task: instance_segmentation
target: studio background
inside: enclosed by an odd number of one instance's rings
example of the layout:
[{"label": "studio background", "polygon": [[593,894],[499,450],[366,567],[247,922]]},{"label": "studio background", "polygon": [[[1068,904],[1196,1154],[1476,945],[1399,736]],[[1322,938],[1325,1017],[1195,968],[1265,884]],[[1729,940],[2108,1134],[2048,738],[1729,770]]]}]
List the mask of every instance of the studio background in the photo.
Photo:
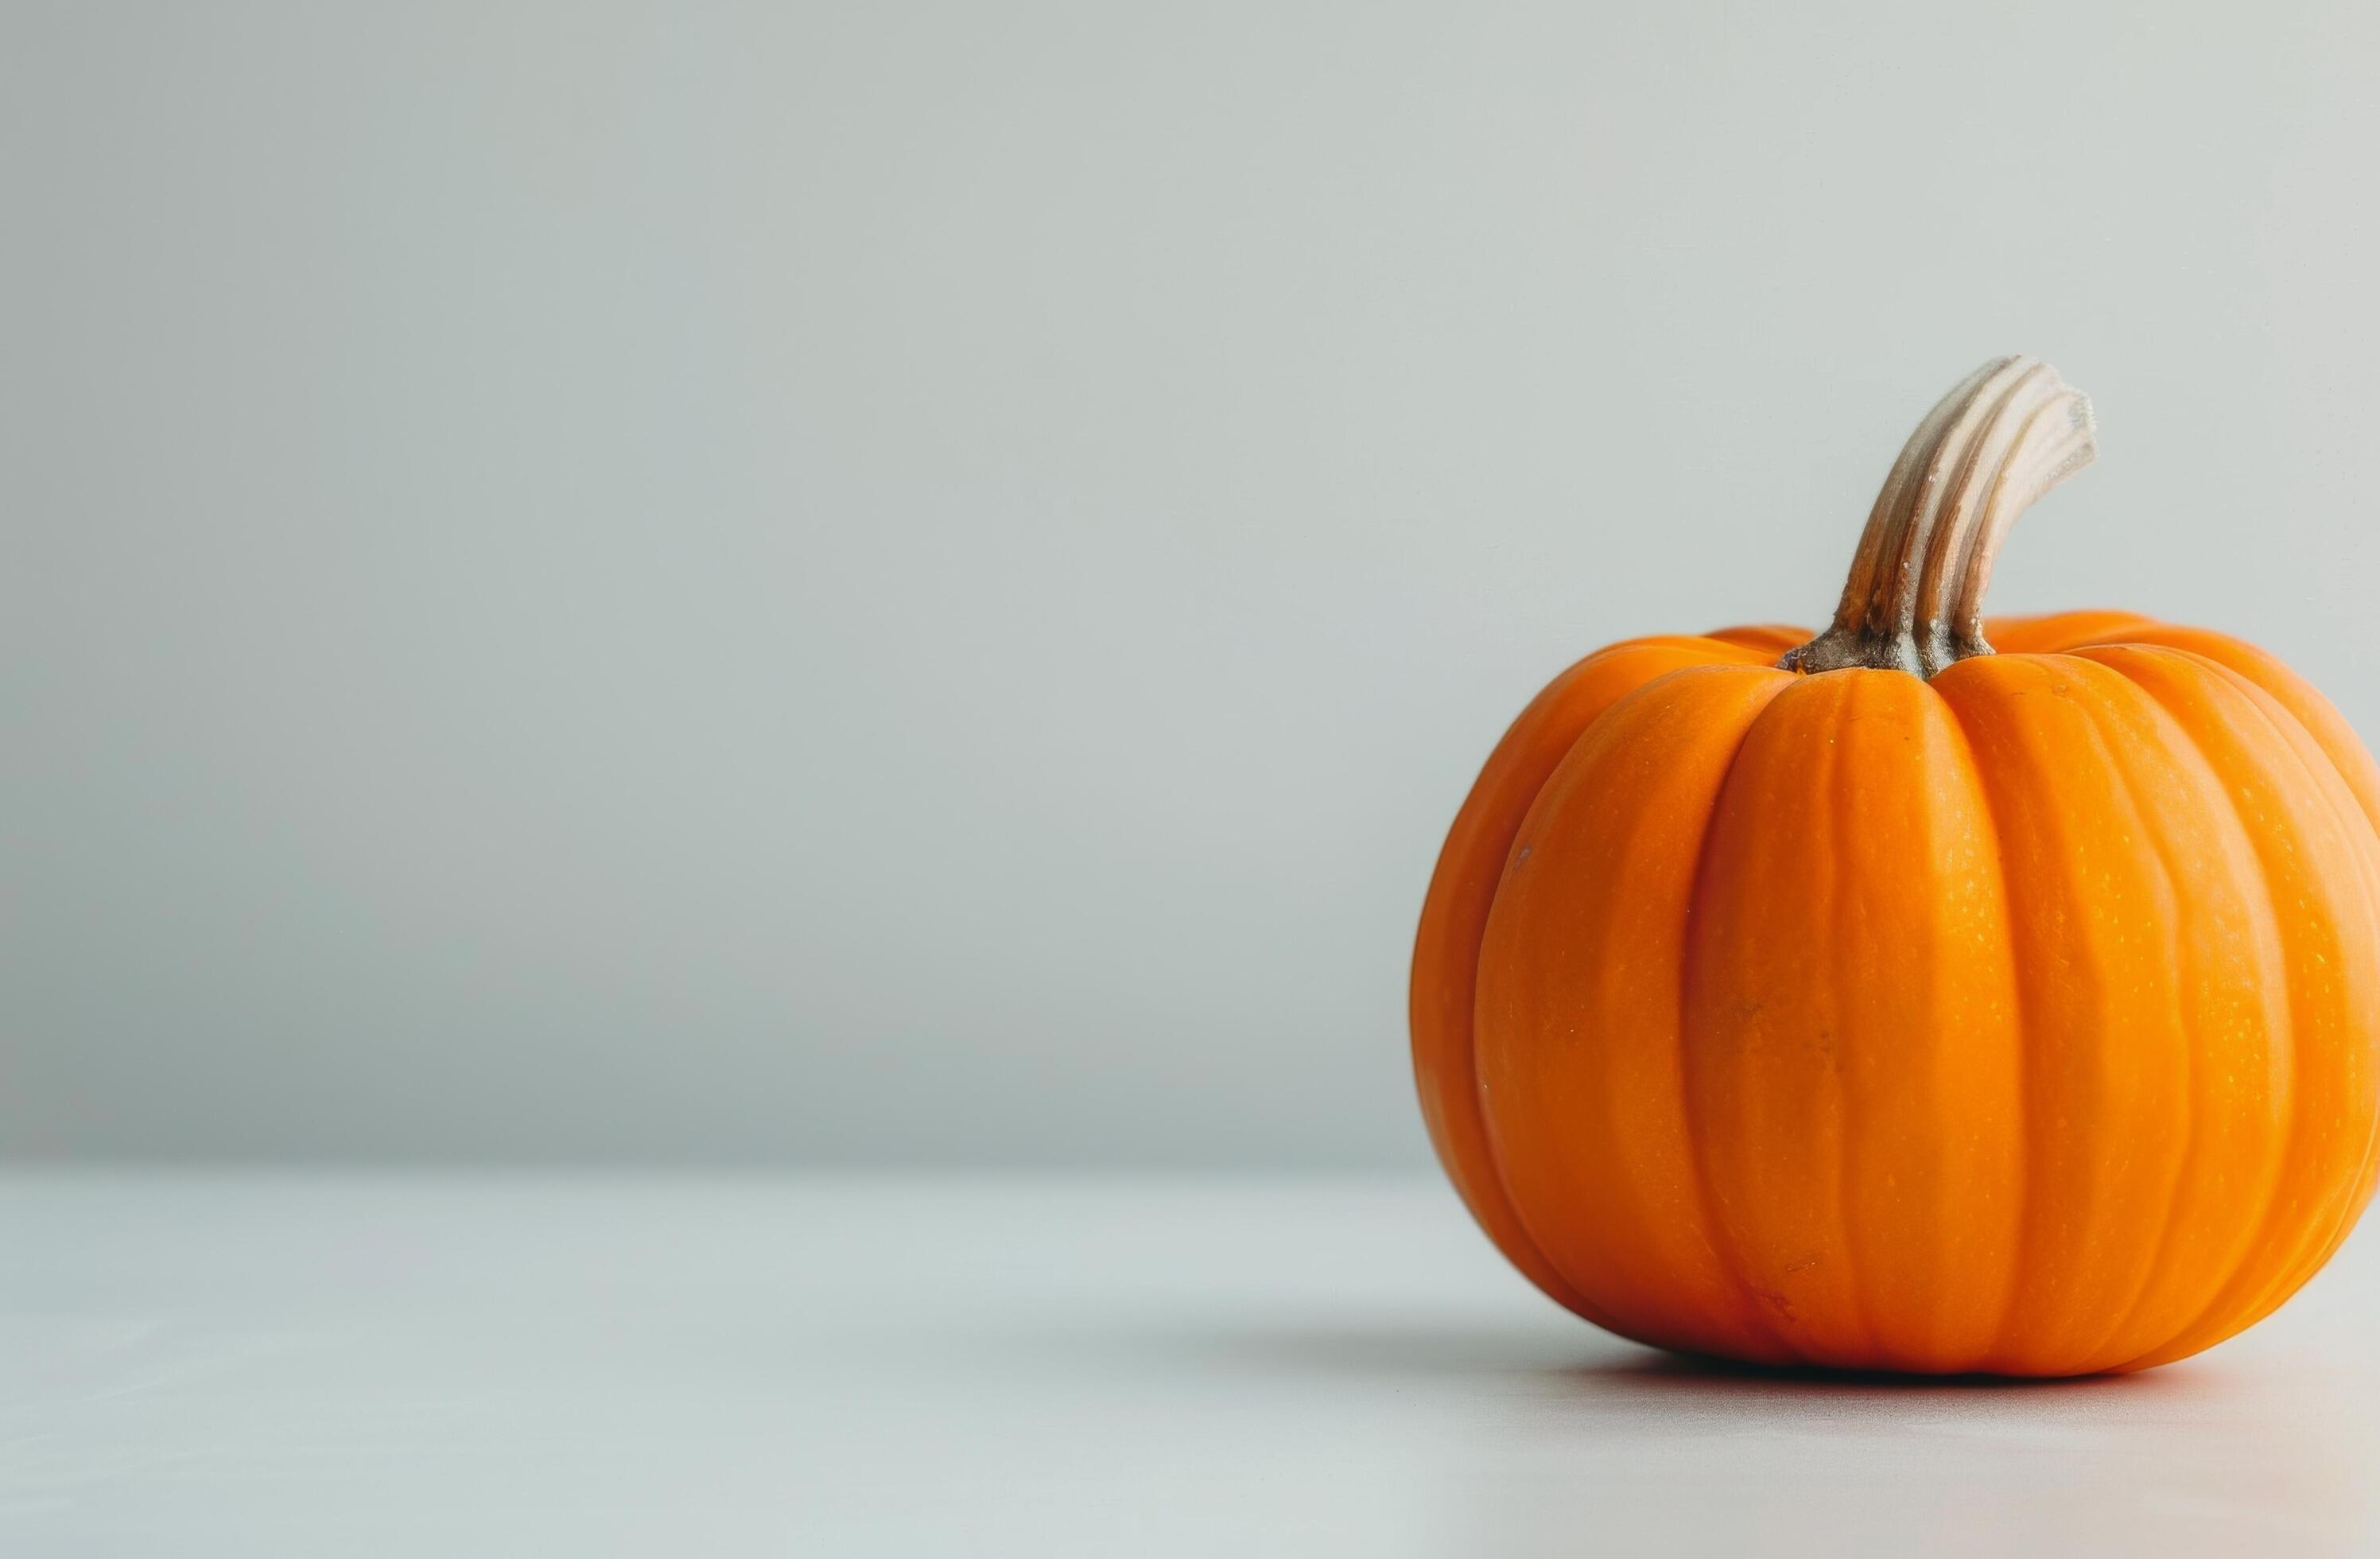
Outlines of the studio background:
[{"label": "studio background", "polygon": [[2283,654],[2375,737],[2380,275],[2380,21],[2364,6],[868,6],[14,5],[0,38],[0,1152],[24,1158],[1043,1166],[1420,1166],[1427,1155],[1404,1064],[1404,964],[1443,828],[1502,725],[1563,663],[1614,637],[1828,613],[1876,485],[1931,399],[1991,354],[2044,356],[2100,406],[2101,462],[2019,525],[1997,577],[1998,610],[2115,604],[2231,629]]}]

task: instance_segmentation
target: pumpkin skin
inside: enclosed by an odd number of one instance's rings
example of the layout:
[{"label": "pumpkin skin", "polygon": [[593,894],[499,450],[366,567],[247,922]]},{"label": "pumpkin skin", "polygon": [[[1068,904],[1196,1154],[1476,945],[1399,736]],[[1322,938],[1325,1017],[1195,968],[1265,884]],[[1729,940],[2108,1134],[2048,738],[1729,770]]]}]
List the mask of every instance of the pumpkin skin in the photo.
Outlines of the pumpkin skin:
[{"label": "pumpkin skin", "polygon": [[2225,635],[2105,611],[1985,623],[1992,646],[1925,676],[1864,664],[1806,673],[1777,665],[1808,633],[1774,626],[1621,642],[1570,666],[1528,706],[1497,747],[1451,830],[1423,909],[1411,984],[1413,1054],[1426,1121],[1444,1169],[1493,1243],[1548,1295],[1597,1325],[1652,1346],[1764,1364],[2045,1377],[2143,1369],[2203,1350],[2277,1309],[2336,1251],[2373,1191],[2380,1093],[2380,773],[2337,711],[2273,656]]}]

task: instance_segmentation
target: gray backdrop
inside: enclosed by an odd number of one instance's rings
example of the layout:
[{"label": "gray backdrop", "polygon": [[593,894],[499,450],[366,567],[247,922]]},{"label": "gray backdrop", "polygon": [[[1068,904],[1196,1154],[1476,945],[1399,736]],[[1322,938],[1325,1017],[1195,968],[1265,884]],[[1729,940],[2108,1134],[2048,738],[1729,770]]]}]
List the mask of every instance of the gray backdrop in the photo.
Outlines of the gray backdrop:
[{"label": "gray backdrop", "polygon": [[1824,612],[1888,458],[1935,394],[1991,353],[2042,354],[2100,403],[2103,460],[2018,529],[1995,598],[2002,609],[2119,603],[2239,630],[2297,662],[2368,732],[2380,729],[2374,639],[2380,29],[2365,6],[1317,5],[13,4],[0,30],[0,1147],[9,1153],[965,1163],[1420,1164],[1426,1155],[1402,1056],[1407,939],[1442,827],[1506,719],[1565,660],[1618,635]]}]

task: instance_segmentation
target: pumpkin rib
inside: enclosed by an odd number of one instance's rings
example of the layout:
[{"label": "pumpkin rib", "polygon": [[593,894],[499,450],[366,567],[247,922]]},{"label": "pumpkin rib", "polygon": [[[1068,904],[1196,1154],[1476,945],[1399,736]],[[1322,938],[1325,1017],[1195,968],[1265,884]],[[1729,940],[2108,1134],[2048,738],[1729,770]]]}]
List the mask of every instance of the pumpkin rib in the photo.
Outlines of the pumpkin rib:
[{"label": "pumpkin rib", "polygon": [[[1438,980],[1471,966],[1470,989],[1475,993],[1479,936],[1492,909],[1497,887],[1491,882],[1475,925],[1448,932],[1469,950],[1449,952],[1443,971],[1417,956],[1412,983],[1415,1059],[1426,1123],[1441,1161],[1467,1209],[1501,1252],[1551,1298],[1601,1326],[1609,1319],[1567,1282],[1529,1236],[1497,1169],[1479,1101],[1475,1027],[1463,1002],[1463,1033],[1456,1043],[1426,1017]],[[1446,915],[1463,916],[1462,905],[1448,905],[1449,895],[1469,897],[1448,875],[1479,864],[1458,858],[1459,845],[1480,808],[1495,800],[1500,770],[1529,753],[1536,723],[1555,725],[1543,746],[1558,753],[1533,783],[1523,780],[1525,799],[1512,812],[1511,828],[1485,824],[1489,838],[1475,851],[1492,860],[1499,879],[1521,820],[1553,770],[1609,705],[1585,715],[1575,732],[1563,736],[1564,696],[1599,666],[1610,666],[1628,652],[1655,647],[1625,640],[1582,658],[1549,682],[1510,725],[1459,810],[1425,905],[1418,942],[1425,950],[1432,945],[1431,927]],[[1459,1066],[1461,1076],[1441,1078],[1439,1068],[1450,1061]]]},{"label": "pumpkin rib", "polygon": [[1718,811],[1751,734],[1796,684],[1788,679],[1742,725],[1724,760],[1718,766],[1718,780],[1701,817],[1685,873],[1684,922],[1680,931],[1675,1023],[1670,1036],[1680,1090],[1679,1105],[1689,1148],[1686,1163],[1692,1196],[1699,1213],[1709,1248],[1742,1312],[1755,1331],[1770,1338],[1783,1354],[1802,1364],[1821,1362],[1801,1339],[1778,1323],[1746,1269],[1742,1253],[1728,1234],[1704,1150],[1705,1144],[1687,1047],[1688,949]]},{"label": "pumpkin rib", "polygon": [[[2299,1018],[2300,995],[2291,960],[2285,948],[2280,968],[2266,975],[2283,993],[2291,1097],[2283,1135],[2271,1157],[2275,1165],[2248,1233],[2227,1269],[2211,1285],[2211,1297],[2178,1329],[2161,1341],[2125,1355],[2106,1368],[2123,1371],[2132,1360],[2156,1354],[2204,1324],[2208,1315],[2228,1309],[2224,1302],[2240,1275],[2256,1261],[2280,1208],[2281,1172],[2295,1151],[2301,1132],[2304,1090],[2296,1084],[2302,1072],[2303,1025]],[[2129,642],[2120,644],[2082,646],[2069,652],[2114,671],[2164,709],[2211,768],[2217,766],[2193,725],[2173,707],[2170,685],[2153,686],[2140,679],[2136,657],[2180,653]],[[2257,844],[2258,831],[2249,826],[2231,782],[2218,773],[2217,790],[2259,856],[2258,880],[2277,929],[2280,922],[2265,850]],[[2120,1325],[2108,1333],[2109,1339],[2122,1334]]]},{"label": "pumpkin rib", "polygon": [[[1801,1364],[1820,1364],[1825,1360],[1799,1333],[1779,1322],[1795,1319],[1787,1297],[1755,1277],[1749,1256],[1722,1210],[1726,1200],[1709,1151],[1713,1139],[1711,1102],[1697,1085],[1692,1016],[1695,1008],[1695,927],[1707,918],[1703,902],[1715,844],[1747,749],[1755,735],[1787,700],[1812,683],[1799,676],[1747,722],[1724,766],[1694,848],[1687,879],[1686,925],[1679,944],[1677,1005],[1678,1021],[1672,1035],[1685,1124],[1693,1150],[1690,1160],[1694,1196],[1708,1231],[1712,1251],[1755,1325]],[[1841,1245],[1845,1232],[1838,1206],[1837,1240]]]},{"label": "pumpkin rib", "polygon": [[[1512,1204],[1536,1247],[1572,1289],[1592,1296],[1621,1335],[1694,1352],[1784,1363],[1797,1357],[1764,1328],[1715,1249],[1693,1168],[1672,1036],[1676,1016],[1661,1009],[1676,993],[1652,974],[1675,950],[1692,881],[1679,875],[1686,837],[1700,833],[1706,783],[1714,795],[1754,713],[1792,680],[1784,674],[1743,664],[1689,667],[1658,678],[1615,703],[1542,787],[1517,834],[1511,864],[1483,936],[1476,980],[1476,1046],[1489,1144]],[[1653,912],[1647,901],[1678,903],[1681,925]],[[1602,967],[1633,971],[1633,979],[1607,981],[1592,977]]]},{"label": "pumpkin rib", "polygon": [[[1987,778],[1995,765],[1986,761],[1973,715],[1963,706],[1955,690],[1986,672],[1961,668],[2004,665],[2010,652],[2001,652],[1994,662],[1963,662],[1930,685],[1948,705],[1954,722],[1977,756],[1978,770],[1987,777],[1979,787],[1986,813],[1991,817],[2011,942],[2011,965],[2016,991],[2020,1065],[2019,1111],[2022,1149],[2015,1159],[2019,1188],[2017,1235],[2011,1253],[2013,1277],[2007,1289],[2001,1317],[1985,1349],[1983,1370],[2019,1374],[2027,1372],[2010,1365],[2014,1348],[2011,1334],[2021,1327],[2029,1297],[2028,1273],[2036,1267],[2036,1188],[2049,1180],[2044,1172],[2043,1132],[2039,1129],[2044,1085],[2034,1059],[2034,1033],[2045,1025],[2037,972],[2014,942],[2026,909],[2019,899],[2024,874],[2015,870],[2009,854],[2008,798]],[[1987,624],[1986,632],[1998,639],[1996,627]]]},{"label": "pumpkin rib", "polygon": [[1465,1207],[1501,1253],[1551,1298],[1600,1326],[1611,1320],[1560,1274],[1529,1236],[1494,1159],[1480,1100],[1474,1005],[1482,937],[1520,827],[1549,779],[1591,728],[1621,700],[1669,672],[1691,665],[1755,664],[1759,657],[1739,646],[1675,635],[1650,636],[1606,646],[1566,667],[1516,715],[1467,794],[1450,832],[1425,900],[1408,996],[1417,1090],[1432,1144]]},{"label": "pumpkin rib", "polygon": [[[1971,911],[1988,920],[1962,960],[1952,955],[1949,972],[1993,988],[1984,1013],[2005,1013],[2005,1023],[1994,1031],[1971,1017],[1959,1044],[1967,1056],[1969,1070],[1960,1075],[1954,1098],[1967,1103],[1990,1102],[2015,1111],[2008,1153],[1998,1161],[2002,1186],[2007,1163],[2016,1166],[2017,1190],[2012,1214],[2005,1217],[2005,1244],[1998,1254],[1997,1282],[2003,1292],[2015,1292],[2029,1168],[2019,1147],[2028,1128],[2024,1090],[2022,1015],[2015,991],[2017,973],[2011,904],[2000,824],[1971,741],[1948,703],[1929,686],[1925,704],[1936,718],[1945,750],[1940,760],[1928,760],[1928,773],[1937,761],[1948,764],[1959,776],[1957,790],[1968,826],[1978,831],[1973,864],[1977,883]],[[1973,1066],[1980,1040],[2005,1046],[2005,1074],[1997,1079],[2006,1090],[1987,1092],[1996,1079]],[[1997,1314],[1992,1329],[1980,1331],[1952,1360],[1962,1370],[1976,1367],[1990,1338],[1997,1335]],[[1953,1212],[1971,1232],[1985,1223],[1980,1212],[1960,1208]],[[1958,857],[1938,849],[1933,855],[1949,878]],[[1937,788],[1937,798],[1949,791],[1946,784]]]},{"label": "pumpkin rib", "polygon": [[[2245,1275],[2259,1255],[2273,1256],[2272,1222],[2284,1211],[2279,1192],[2290,1162],[2304,1141],[2303,1113],[2310,1090],[2293,1087],[2289,1136],[2284,1145],[2263,1220],[2234,1270],[2224,1274],[2205,1306],[2171,1337],[2115,1367],[2123,1370],[2145,1368],[2193,1353],[2256,1323],[2285,1301],[2327,1261],[2357,1220],[2365,1196],[2350,1190],[2326,1216],[2318,1213],[2290,1240],[2261,1283]],[[2318,801],[2319,814],[2327,814],[2350,845],[2362,819],[2361,802],[2315,733],[2306,728],[2292,710],[2254,678],[2211,656],[2161,644],[2107,648],[2188,664],[2238,693],[2243,707],[2264,722]],[[2360,887],[2366,928],[2380,927],[2380,865],[2370,851],[2350,849],[2353,885]],[[2380,1134],[2380,1115],[2368,1121],[2359,1178],[2367,1184]],[[2304,1073],[2303,1034],[2293,1015],[2292,1081]],[[2344,956],[2350,939],[2335,932],[2326,941],[2331,952]],[[2327,963],[2329,955],[2315,951],[2313,957]],[[2294,997],[2294,975],[2285,969]]]},{"label": "pumpkin rib", "polygon": [[1990,1368],[1987,1361],[2004,1356],[2003,1343],[2022,1297],[2027,1243],[2036,1176],[2033,1150],[2035,1101],[2028,1037],[2034,1004],[2028,961],[2018,955],[2015,928],[2018,910],[2014,875],[2010,871],[2000,800],[1984,775],[1982,760],[1957,704],[1928,684],[1948,716],[1949,726],[1967,755],[1972,793],[1985,828],[2000,910],[1998,929],[2005,945],[2012,995],[2017,1084],[2014,1100],[2017,1151],[2010,1158],[2014,1237],[2009,1242],[2001,1281],[2002,1297],[1998,1321],[1987,1330],[1984,1346],[1972,1361],[1962,1361],[1961,1372]]},{"label": "pumpkin rib", "polygon": [[1771,1337],[1782,1350],[1803,1364],[1822,1362],[1802,1340],[1779,1323],[1769,1311],[1772,1296],[1755,1282],[1740,1247],[1728,1229],[1708,1158],[1703,1103],[1694,1084],[1695,1070],[1689,1046],[1688,1015],[1691,1009],[1694,929],[1718,817],[1745,748],[1755,731],[1800,684],[1799,679],[1780,688],[1744,725],[1719,770],[1718,780],[1702,819],[1686,872],[1685,923],[1679,939],[1675,1022],[1670,1038],[1681,1090],[1681,1108],[1690,1149],[1687,1161],[1693,1191],[1714,1257],[1755,1329]]},{"label": "pumpkin rib", "polygon": [[[2169,1191],[2168,1213],[2135,1298],[2120,1321],[2082,1351],[2083,1369],[2101,1372],[2187,1325],[2202,1306],[2195,1301],[2173,1320],[2131,1335],[2155,1304],[2174,1302],[2159,1290],[2180,1283],[2173,1252],[2222,1238],[2241,1254],[2252,1252],[2263,1208],[2243,1219],[2221,1216],[2223,1198],[2207,1204],[2209,1142],[2199,1119],[2202,1104],[2216,1122],[2230,1118],[2220,1105],[2199,1097],[2210,1078],[2197,1051],[2219,1017],[2191,999],[2206,976],[2206,948],[2182,937],[2185,929],[2218,903],[2211,884],[2226,882],[2247,939],[2240,968],[2229,972],[2238,991],[2253,994],[2266,1056],[2287,1056],[2293,1113],[2305,1029],[2295,1003],[2289,964],[2291,947],[2272,887],[2270,859],[2240,807],[2230,769],[2207,750],[2199,724],[2103,656],[2075,655],[2113,676],[2108,687],[2142,702],[2165,752],[2197,781],[2193,790],[2159,805],[2138,805],[2143,837],[2149,841],[2182,912],[2173,922],[2176,1028],[2185,1041],[2173,1053],[2180,1082],[2175,1093],[2182,1145]],[[2213,871],[2220,852],[2203,839],[2189,870],[2177,870],[2173,826],[2196,815],[2216,836],[2229,835],[2239,870],[2226,876]],[[2139,796],[2137,761],[2149,742],[2143,733],[2116,733],[2107,742],[2107,762]],[[2290,1149],[2287,1126],[2277,1141],[2264,1143],[2257,1173],[2274,1181]],[[2256,754],[2243,754],[2253,774]]]},{"label": "pumpkin rib", "polygon": [[[2257,858],[2257,870],[2249,875],[2250,912],[2274,933],[2255,943],[2261,990],[2279,988],[2285,1041],[2292,1059],[2290,1076],[2296,1076],[2295,1054],[2301,1035],[2289,999],[2290,989],[2287,950],[2278,945],[2278,915],[2262,855],[2235,798],[2204,751],[2193,727],[2128,676],[2125,682],[2150,699],[2181,745],[2179,754],[2195,760],[2208,777],[2208,789],[2222,798],[2221,807]],[[2177,1093],[2182,1147],[2162,1224],[2136,1297],[2120,1319],[2085,1354],[2095,1361],[2107,1352],[2110,1343],[2136,1324],[2156,1291],[2158,1275],[2165,1271],[2207,1151],[2199,1127],[2196,1090],[2200,1084],[2200,1059],[2187,1043],[2178,1049],[2182,1082]],[[2170,841],[2162,828],[2145,829],[2168,882],[2179,899],[2184,895],[2191,873],[2176,867]],[[2180,922],[2169,929],[2176,947],[2176,972],[2184,969]],[[2110,741],[2108,749],[2120,768],[2125,762],[2123,744]],[[2129,1346],[2114,1350],[2119,1361],[2136,1351]],[[2187,1032],[2200,1030],[2185,1015],[2181,1023]],[[2143,808],[2144,819],[2155,820],[2155,810]]]},{"label": "pumpkin rib", "polygon": [[[2304,725],[2279,696],[2245,673],[2209,656],[2218,672],[2240,685],[2250,702],[2270,723],[2305,771],[2344,833],[2351,837],[2362,805],[2348,775],[2339,772],[2319,733]],[[2250,1308],[2224,1336],[2253,1324],[2282,1303],[2327,1261],[2352,1227],[2369,1196],[2375,1150],[2380,1144],[2380,1114],[2367,1110],[2365,1142],[2361,1156],[2361,1191],[2351,1188],[2345,1193],[2325,1234],[2303,1246],[2290,1269],[2285,1268],[2264,1299]],[[2355,851],[2369,927],[2380,932],[2380,860],[2369,852]],[[2325,770],[2337,780],[2336,790],[2322,782]],[[2355,811],[2341,805],[2341,794]],[[2348,939],[2340,937],[2341,952]]]},{"label": "pumpkin rib", "polygon": [[[1849,1329],[1861,1335],[1869,1357],[1881,1357],[1887,1352],[1864,1293],[1864,1275],[1867,1263],[1862,1258],[1850,1202],[1855,1156],[1854,1105],[1839,1071],[1834,1081],[1840,1124],[1834,1145],[1835,1171],[1832,1200],[1836,1243],[1841,1253]],[[1825,772],[1815,777],[1814,786],[1828,795],[1837,837],[1854,837],[1855,830],[1846,826],[1842,814],[1855,794],[1850,786],[1834,782],[1842,766],[1841,745],[1831,737],[1826,744]],[[1836,898],[1841,863],[1826,851],[1828,880],[1824,891],[1825,899]],[[1871,679],[1854,676],[1839,680],[1844,700],[1853,700]],[[1847,722],[1851,716],[1839,706],[1838,722]],[[1773,703],[1764,719],[1777,711]]]},{"label": "pumpkin rib", "polygon": [[[1548,683],[1512,722],[1468,793],[1453,824],[1425,904],[1411,985],[1415,1056],[1426,1124],[1439,1156],[1463,1203],[1500,1252],[1553,1299],[1597,1324],[1606,1319],[1571,1287],[1533,1246],[1511,1204],[1509,1191],[1497,1183],[1476,1101],[1475,1064],[1471,1057],[1473,1035],[1465,1033],[1460,1044],[1446,1043],[1427,1014],[1439,975],[1450,972],[1463,960],[1450,954],[1448,970],[1436,969],[1426,954],[1435,942],[1431,929],[1441,918],[1461,912],[1446,901],[1462,886],[1449,878],[1468,863],[1458,859],[1458,844],[1477,810],[1491,798],[1498,772],[1529,732],[1534,721],[1551,718],[1564,693],[1590,666],[1621,646],[1609,646],[1574,663]],[[1429,1053],[1439,1048],[1462,1063],[1463,1077],[1440,1080],[1441,1061]],[[1476,960],[1475,935],[1469,962]]]},{"label": "pumpkin rib", "polygon": [[[2255,941],[2260,988],[2280,987],[2288,1045],[2293,1057],[2301,1035],[2289,997],[2290,987],[2287,949],[2278,945],[2278,917],[2262,854],[2231,791],[2192,724],[2157,694],[2106,658],[2081,651],[2076,656],[2112,671],[2161,717],[2164,735],[2176,758],[2191,758],[2204,772],[2206,790],[2222,798],[2222,808],[2257,859],[2257,871],[2248,875],[2251,917],[2272,930],[2274,936]],[[2174,1093],[2181,1144],[2165,1198],[2166,1205],[2135,1294],[2101,1335],[2081,1351],[2086,1372],[2098,1372],[2114,1342],[2137,1326],[2155,1297],[2195,1188],[2201,1183],[2206,1150],[2198,1124],[2199,1059],[2187,1042],[2176,1049],[2180,1083]],[[2178,871],[2162,809],[2143,804],[2139,779],[2132,770],[2131,744],[2112,738],[2102,725],[2103,754],[2131,798],[2132,811],[2170,894],[2181,904],[2190,872]],[[2176,980],[2172,992],[2177,1029],[2187,1035],[2199,1031],[2182,999],[2192,984],[2192,957],[2179,917],[2167,927]],[[2242,1260],[2252,1252],[2255,1219],[2251,1219],[2248,1236],[2239,1242]],[[2143,1351],[2128,1344],[2111,1349],[2115,1363]]]},{"label": "pumpkin rib", "polygon": [[1468,794],[1451,831],[1424,907],[1410,991],[1415,1062],[1425,1121],[1439,1158],[1468,1210],[1505,1257],[1556,1301],[1600,1325],[1609,1320],[1569,1285],[1532,1245],[1494,1163],[1479,1106],[1472,993],[1475,989],[1479,940],[1521,822],[1551,774],[1588,729],[1621,698],[1681,665],[1746,663],[1742,649],[1674,634],[1645,637],[1608,645],[1565,668],[1514,718]]}]

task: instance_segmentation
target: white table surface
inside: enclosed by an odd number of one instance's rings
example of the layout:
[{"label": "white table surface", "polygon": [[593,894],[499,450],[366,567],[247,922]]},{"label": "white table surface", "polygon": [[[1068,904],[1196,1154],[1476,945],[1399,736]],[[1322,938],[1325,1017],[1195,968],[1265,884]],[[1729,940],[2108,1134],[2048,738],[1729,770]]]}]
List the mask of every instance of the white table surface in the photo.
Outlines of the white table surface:
[{"label": "white table surface", "polygon": [[1427,1180],[891,1180],[795,1178],[67,1175],[0,1178],[0,1555],[54,1555],[1365,1554],[2034,1553],[2247,1553],[2380,1552],[2380,1306],[2374,1237],[2366,1234],[2280,1316],[2202,1358],[2142,1376],[2041,1385],[1852,1382],[1717,1371],[1619,1343],[1553,1309],[1500,1264],[1442,1188]]}]

